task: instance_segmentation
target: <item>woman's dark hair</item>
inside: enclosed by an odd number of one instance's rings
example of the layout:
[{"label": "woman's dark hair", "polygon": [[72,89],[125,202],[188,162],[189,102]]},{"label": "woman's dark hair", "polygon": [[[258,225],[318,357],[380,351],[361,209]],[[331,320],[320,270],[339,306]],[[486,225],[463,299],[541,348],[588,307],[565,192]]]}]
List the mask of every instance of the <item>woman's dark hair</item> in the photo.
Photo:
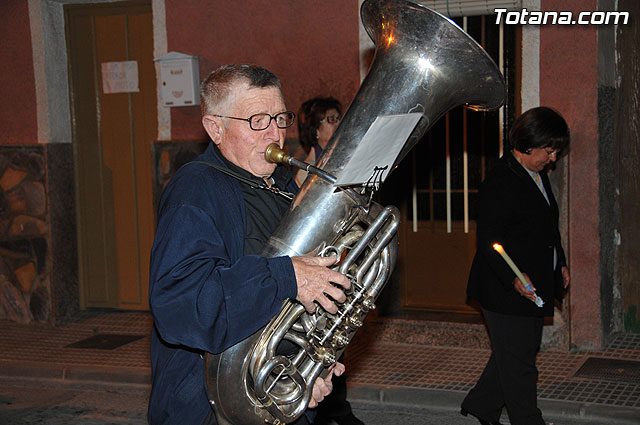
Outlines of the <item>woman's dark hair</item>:
[{"label": "woman's dark hair", "polygon": [[303,148],[308,152],[311,147],[317,143],[317,131],[321,124],[321,122],[325,117],[326,112],[332,109],[336,110],[341,117],[342,113],[342,105],[338,100],[332,97],[316,97],[306,101],[302,104],[299,116],[298,123],[300,142]]},{"label": "woman's dark hair", "polygon": [[568,146],[570,139],[570,132],[566,122],[560,114],[551,108],[545,107],[536,107],[525,112],[516,119],[509,133],[509,142],[511,146],[520,152],[525,153],[529,153],[531,149],[538,148],[551,148],[555,150],[561,151]]}]

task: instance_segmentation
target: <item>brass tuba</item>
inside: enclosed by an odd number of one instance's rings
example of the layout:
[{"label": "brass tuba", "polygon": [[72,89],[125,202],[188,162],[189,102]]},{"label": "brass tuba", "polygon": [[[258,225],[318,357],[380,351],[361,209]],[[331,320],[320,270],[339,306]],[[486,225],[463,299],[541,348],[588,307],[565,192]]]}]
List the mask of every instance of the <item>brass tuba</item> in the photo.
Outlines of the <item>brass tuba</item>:
[{"label": "brass tuba", "polygon": [[421,5],[405,0],[366,0],[361,7],[362,23],[376,46],[374,59],[368,74],[316,166],[324,172],[320,175],[309,174],[289,210],[261,253],[267,257],[336,253],[343,259],[334,268],[350,277],[352,286],[336,314],[329,314],[320,307],[311,315],[295,300],[285,301],[281,310],[263,329],[220,354],[205,356],[205,376],[208,395],[221,425],[283,424],[293,422],[303,414],[309,404],[315,379],[338,359],[370,310],[389,277],[397,255],[397,227],[401,218],[395,206],[383,207],[371,201],[373,189],[369,186],[336,189],[332,183],[344,168],[376,117],[417,112],[423,114],[395,161],[396,166],[437,120],[454,107],[464,105],[475,110],[490,110],[501,106],[504,95],[503,77],[494,62],[474,40],[449,19]]}]

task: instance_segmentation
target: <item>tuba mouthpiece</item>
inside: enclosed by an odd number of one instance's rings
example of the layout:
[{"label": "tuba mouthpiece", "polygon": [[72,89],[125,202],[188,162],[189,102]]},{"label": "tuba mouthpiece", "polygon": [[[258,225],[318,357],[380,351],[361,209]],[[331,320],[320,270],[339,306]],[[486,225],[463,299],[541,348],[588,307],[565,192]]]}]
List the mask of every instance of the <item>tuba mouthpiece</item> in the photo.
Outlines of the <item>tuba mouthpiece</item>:
[{"label": "tuba mouthpiece", "polygon": [[272,143],[266,148],[264,156],[266,161],[272,163],[280,163],[285,162],[289,159],[289,155],[288,155],[281,149],[279,147],[276,143]]}]

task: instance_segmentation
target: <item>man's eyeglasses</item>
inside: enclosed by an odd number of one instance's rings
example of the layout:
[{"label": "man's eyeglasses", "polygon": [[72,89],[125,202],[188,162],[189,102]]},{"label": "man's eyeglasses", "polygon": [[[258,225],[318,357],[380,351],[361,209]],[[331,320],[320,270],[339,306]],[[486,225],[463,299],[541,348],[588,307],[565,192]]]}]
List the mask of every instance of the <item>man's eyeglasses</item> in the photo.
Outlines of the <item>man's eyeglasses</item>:
[{"label": "man's eyeglasses", "polygon": [[272,120],[274,120],[278,128],[288,128],[293,124],[296,116],[294,112],[287,111],[276,114],[275,116],[265,113],[254,114],[248,118],[241,118],[216,114],[212,114],[214,116],[223,118],[227,118],[249,122],[250,128],[255,131],[260,131],[268,128]]},{"label": "man's eyeglasses", "polygon": [[329,116],[325,116],[325,118],[319,121],[320,124],[325,123],[325,122],[331,124],[339,123],[341,121],[341,117],[338,115],[333,115]]}]

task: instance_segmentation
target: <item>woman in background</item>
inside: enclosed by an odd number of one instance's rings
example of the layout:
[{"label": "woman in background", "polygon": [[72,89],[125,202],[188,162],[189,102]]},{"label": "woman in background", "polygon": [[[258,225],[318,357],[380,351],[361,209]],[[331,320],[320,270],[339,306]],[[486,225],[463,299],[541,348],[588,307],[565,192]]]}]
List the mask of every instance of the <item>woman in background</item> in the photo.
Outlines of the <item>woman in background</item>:
[{"label": "woman in background", "polygon": [[[500,425],[501,411],[506,408],[511,425],[546,425],[537,403],[537,384],[538,372],[535,363],[541,340],[544,317],[554,315],[554,299],[561,299],[570,280],[569,273],[558,226],[559,210],[550,185],[547,170],[569,145],[570,133],[566,122],[560,114],[548,107],[537,107],[529,110],[516,119],[509,134],[510,151],[505,153],[480,186],[477,225],[477,247],[468,282],[467,295],[480,302],[491,342],[492,352],[484,371],[475,386],[467,395],[462,403],[461,414],[474,416],[482,425]],[[527,282],[522,282],[504,260],[492,247],[495,242],[501,244],[521,270]],[[535,304],[536,294],[544,301],[543,305]]]},{"label": "woman in background", "polygon": [[[316,97],[306,101],[302,104],[301,111],[299,115],[298,125],[301,145],[307,154],[304,160],[304,162],[314,165],[327,145],[336,128],[339,124],[342,117],[342,107],[339,101],[332,97]],[[307,172],[299,169],[294,178],[300,187],[307,176]]]}]

